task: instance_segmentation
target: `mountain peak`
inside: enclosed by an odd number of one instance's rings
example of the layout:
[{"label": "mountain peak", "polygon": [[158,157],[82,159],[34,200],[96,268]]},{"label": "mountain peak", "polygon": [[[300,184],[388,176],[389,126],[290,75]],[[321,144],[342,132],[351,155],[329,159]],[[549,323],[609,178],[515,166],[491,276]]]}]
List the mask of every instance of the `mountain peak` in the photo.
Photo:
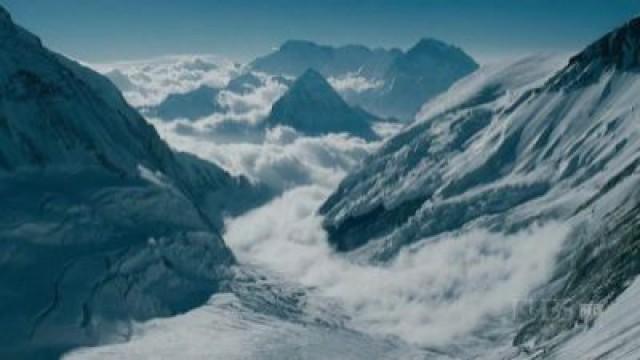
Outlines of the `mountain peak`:
[{"label": "mountain peak", "polygon": [[329,84],[323,76],[316,70],[312,68],[308,68],[295,82],[296,83],[323,83],[329,86],[331,86]]},{"label": "mountain peak", "polygon": [[366,139],[373,139],[377,137],[371,128],[371,123],[375,120],[373,116],[360,109],[350,107],[340,96],[320,73],[316,70],[309,68],[300,75],[285,94],[273,105],[270,115],[264,122],[267,127],[282,125],[288,126],[308,135],[315,136],[331,133],[348,133]]},{"label": "mountain peak", "polygon": [[627,69],[640,66],[640,17],[636,17],[620,27],[607,34],[589,46],[583,51],[569,60],[571,65],[581,65],[585,66],[597,62],[606,67],[614,67],[618,69]]},{"label": "mountain peak", "polygon": [[288,92],[290,94],[299,94],[303,93],[311,97],[321,97],[326,99],[330,99],[335,102],[343,102],[343,101],[332,86],[328,82],[318,71],[312,68],[309,68],[295,80]]}]

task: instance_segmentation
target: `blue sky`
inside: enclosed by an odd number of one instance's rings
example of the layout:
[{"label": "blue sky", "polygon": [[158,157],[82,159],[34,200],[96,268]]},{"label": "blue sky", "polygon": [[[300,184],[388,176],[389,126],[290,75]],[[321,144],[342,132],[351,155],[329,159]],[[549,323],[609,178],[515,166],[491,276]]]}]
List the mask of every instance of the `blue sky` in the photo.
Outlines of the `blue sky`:
[{"label": "blue sky", "polygon": [[57,0],[0,0],[1,4],[10,10],[15,20],[39,35],[48,46],[78,59],[95,62],[142,58],[168,54],[193,53],[217,53],[242,62],[267,52],[287,39],[306,39],[328,44],[360,43],[371,46],[406,48],[422,37],[434,37],[459,45],[481,61],[539,51],[574,51],[640,12],[640,0],[339,0],[311,1],[303,0]]}]

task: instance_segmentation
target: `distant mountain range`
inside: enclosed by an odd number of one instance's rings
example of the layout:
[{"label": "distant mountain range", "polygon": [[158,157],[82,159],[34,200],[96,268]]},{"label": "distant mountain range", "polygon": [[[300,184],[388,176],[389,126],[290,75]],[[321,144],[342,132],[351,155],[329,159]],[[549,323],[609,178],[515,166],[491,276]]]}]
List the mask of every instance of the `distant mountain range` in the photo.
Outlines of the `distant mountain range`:
[{"label": "distant mountain range", "polygon": [[[226,111],[216,98],[221,90],[241,94],[264,85],[257,73],[269,74],[283,84],[290,85],[291,79],[299,77],[308,69],[314,69],[335,86],[341,96],[351,105],[361,107],[381,118],[392,118],[408,121],[412,120],[422,104],[429,99],[443,92],[457,80],[474,71],[478,67],[474,60],[458,48],[434,39],[424,39],[405,52],[398,49],[372,49],[359,45],[336,47],[320,45],[307,41],[294,40],[286,42],[277,51],[252,61],[241,74],[231,80],[227,86],[214,87],[206,84],[186,91],[172,92],[158,103],[142,105],[138,107],[145,115],[170,120],[180,118],[194,120]],[[116,68],[104,73],[126,94],[134,94],[145,89],[140,88],[125,74]],[[222,66],[212,68],[218,72]],[[197,71],[204,71],[200,65]],[[148,71],[156,71],[152,66]]]},{"label": "distant mountain range", "polygon": [[398,49],[373,49],[360,45],[350,45],[339,47],[320,45],[310,41],[296,40],[291,40],[286,42],[278,49],[272,53],[256,59],[248,65],[252,70],[294,77],[302,75],[307,69],[312,68],[326,77],[338,77],[350,73],[358,73],[368,78],[379,78],[383,76],[392,63],[402,56],[403,52]]},{"label": "distant mountain range", "polygon": [[370,49],[364,46],[352,45],[340,47],[325,46],[306,41],[288,41],[273,53],[257,59],[249,65],[251,69],[277,75],[298,76],[307,69],[312,68],[328,78],[338,79],[348,76],[358,76],[372,82],[376,82],[382,85],[364,91],[348,92],[344,94],[349,103],[360,106],[381,117],[393,117],[410,122],[425,101],[444,91],[456,81],[474,71],[478,66],[473,59],[458,48],[434,39],[422,39],[414,46],[405,52],[398,49]]}]

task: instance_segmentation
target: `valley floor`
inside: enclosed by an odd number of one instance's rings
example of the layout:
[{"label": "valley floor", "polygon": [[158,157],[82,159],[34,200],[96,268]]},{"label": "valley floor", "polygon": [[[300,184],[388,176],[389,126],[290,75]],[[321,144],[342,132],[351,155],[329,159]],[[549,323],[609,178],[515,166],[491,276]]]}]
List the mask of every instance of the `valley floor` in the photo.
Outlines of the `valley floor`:
[{"label": "valley floor", "polygon": [[[205,154],[224,164],[246,167],[237,169],[286,188],[283,194],[269,203],[242,216],[227,220],[225,238],[245,270],[257,268],[257,272],[284,281],[260,287],[306,294],[295,306],[300,312],[287,313],[277,295],[262,291],[248,291],[240,285],[236,292],[216,295],[204,306],[172,318],[154,320],[136,325],[130,341],[100,347],[76,350],[68,355],[69,359],[117,358],[122,359],[166,358],[283,359],[413,359],[438,359],[469,358],[496,346],[503,349],[514,329],[511,317],[513,304],[533,287],[548,278],[544,270],[558,250],[567,228],[559,223],[536,228],[511,236],[500,236],[482,232],[459,236],[450,235],[414,247],[386,266],[376,266],[363,263],[357,253],[348,257],[335,254],[329,245],[317,209],[338,184],[346,172],[377,146],[346,137],[300,138],[256,144],[232,144],[220,147],[205,141],[186,141],[168,127],[159,127],[161,134],[180,149]],[[273,166],[306,176],[291,177],[298,183],[286,184],[280,178],[263,170]],[[272,302],[273,312],[265,311],[264,302]],[[233,158],[226,154],[240,154],[240,158]],[[253,308],[250,303],[261,303]]]}]

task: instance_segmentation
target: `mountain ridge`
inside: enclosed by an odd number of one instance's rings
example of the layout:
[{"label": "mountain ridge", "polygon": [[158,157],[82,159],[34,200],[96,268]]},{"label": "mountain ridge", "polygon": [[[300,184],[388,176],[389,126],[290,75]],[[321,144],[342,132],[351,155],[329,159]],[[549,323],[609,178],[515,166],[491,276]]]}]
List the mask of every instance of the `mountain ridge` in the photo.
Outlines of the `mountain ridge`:
[{"label": "mountain ridge", "polygon": [[179,313],[205,302],[211,294],[222,289],[236,260],[220,235],[224,216],[244,211],[270,196],[265,190],[240,177],[233,177],[217,166],[188,154],[174,152],[159,136],[153,127],[128,105],[120,93],[110,81],[87,68],[46,49],[37,37],[13,23],[7,11],[0,6],[0,139],[0,193],[5,205],[0,211],[0,283],[0,301],[5,329],[0,336],[0,356],[12,358],[58,358],[62,352],[76,346],[99,344],[109,338],[126,338],[132,322]]},{"label": "mountain ridge", "polygon": [[[350,256],[376,264],[388,264],[403,249],[480,229],[507,234],[529,228],[532,224],[566,220],[573,228],[565,240],[552,277],[531,295],[532,302],[539,300],[543,306],[522,318],[512,344],[524,354],[549,354],[562,349],[564,340],[583,329],[588,331],[591,322],[575,312],[566,317],[549,316],[586,304],[602,304],[605,309],[623,292],[640,272],[634,253],[638,245],[637,228],[640,198],[637,191],[640,139],[635,112],[640,104],[634,95],[640,88],[640,80],[633,61],[625,53],[635,54],[636,40],[629,43],[629,28],[623,26],[597,41],[560,68],[552,67],[545,73],[538,70],[539,58],[495,70],[485,67],[454,85],[451,90],[427,104],[419,120],[391,139],[357,171],[346,178],[320,209],[331,244],[339,251],[352,251]],[[514,83],[513,72],[529,71],[532,75],[520,75]]]}]

